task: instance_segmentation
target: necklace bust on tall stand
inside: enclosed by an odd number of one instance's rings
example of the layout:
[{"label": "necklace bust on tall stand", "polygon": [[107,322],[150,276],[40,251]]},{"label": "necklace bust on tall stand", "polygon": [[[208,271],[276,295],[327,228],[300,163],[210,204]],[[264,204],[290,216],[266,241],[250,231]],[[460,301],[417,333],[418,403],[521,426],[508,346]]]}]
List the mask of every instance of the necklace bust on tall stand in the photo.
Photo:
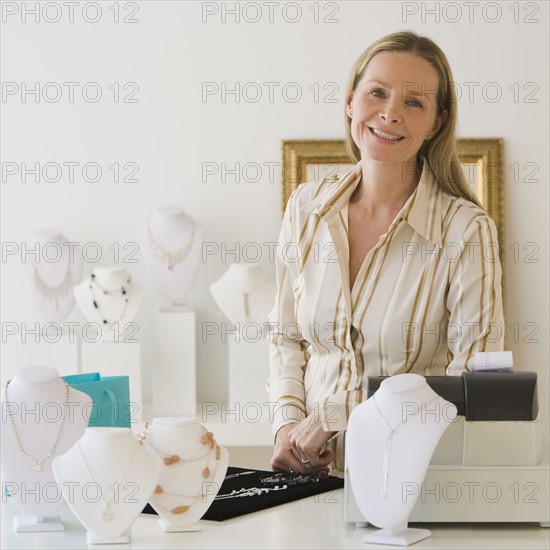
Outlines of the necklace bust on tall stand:
[{"label": "necklace bust on tall stand", "polygon": [[142,302],[143,294],[140,288],[133,282],[131,277],[124,269],[113,267],[96,267],[90,275],[73,290],[77,303],[87,320],[98,325],[101,332],[101,340],[107,340],[112,339],[114,334],[122,333],[137,314]]},{"label": "necklace bust on tall stand", "polygon": [[34,306],[36,310],[42,319],[49,322],[60,322],[67,318],[74,306],[73,287],[79,279],[82,267],[82,255],[78,246],[59,231],[54,229],[42,229],[34,232],[26,243],[28,249],[33,249],[38,252],[32,261],[26,261],[22,263],[28,290]]},{"label": "necklace bust on tall stand", "polygon": [[263,270],[261,264],[241,264],[233,263],[221,277],[210,286],[210,290],[217,305],[231,322],[243,325],[250,322],[255,322],[262,325],[266,320],[273,302],[274,288],[274,283]]},{"label": "necklace bust on tall stand", "polygon": [[206,229],[178,206],[166,206],[156,210],[148,221],[144,223],[137,228],[138,241],[148,270],[159,293],[166,299],[170,301],[173,307],[181,307],[180,303],[190,292],[195,282],[201,262],[202,245]]}]

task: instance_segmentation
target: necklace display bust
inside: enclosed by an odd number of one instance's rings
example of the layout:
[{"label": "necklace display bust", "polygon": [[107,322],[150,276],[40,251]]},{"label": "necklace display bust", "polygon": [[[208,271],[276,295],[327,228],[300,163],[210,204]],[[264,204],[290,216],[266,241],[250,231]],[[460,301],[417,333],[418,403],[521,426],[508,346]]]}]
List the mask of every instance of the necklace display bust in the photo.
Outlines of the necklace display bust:
[{"label": "necklace display bust", "polygon": [[162,417],[154,419],[152,424],[141,436],[145,446],[162,459],[163,463],[157,487],[150,503],[161,518],[158,526],[165,531],[177,531],[200,530],[198,522],[211,505],[222,484],[228,465],[228,451],[217,444],[212,433],[199,424],[197,419],[192,417]]},{"label": "necklace display bust", "polygon": [[53,468],[56,480],[62,487],[64,496],[69,506],[79,520],[88,530],[88,542],[112,541],[121,543],[128,539],[126,533],[149,499],[156,486],[161,466],[161,460],[144,449],[134,437],[131,430],[126,428],[87,428],[81,439],[65,454],[53,461]]},{"label": "necklace display bust", "polygon": [[142,291],[132,280],[131,276],[123,269],[115,267],[96,267],[90,275],[73,290],[78,305],[88,321],[99,324],[101,332],[101,340],[111,340],[115,334],[121,334],[125,329],[125,325],[133,320],[137,314],[141,305],[143,297]]},{"label": "necklace display bust", "polygon": [[[53,459],[67,451],[83,434],[88,424],[87,412],[92,401],[88,395],[67,386],[55,369],[43,366],[29,366],[16,371],[14,377],[2,390],[2,424],[0,448],[3,480],[7,488],[24,511],[35,516],[50,516],[63,504],[60,491],[55,499],[53,490],[44,497],[45,493],[41,490],[25,496],[24,488],[33,489],[38,484],[40,488],[56,484],[52,468]],[[10,490],[10,484],[14,484],[14,490]]]},{"label": "necklace display bust", "polygon": [[260,264],[242,264],[232,263],[227,270],[218,280],[211,284],[210,288],[213,298],[220,309],[232,323],[237,323],[243,325],[252,321],[262,326],[266,320],[273,302],[275,289],[273,281],[268,277]]},{"label": "necklace display bust", "polygon": [[[346,437],[346,457],[354,495],[361,511],[369,522],[383,530],[364,538],[365,542],[396,543],[396,535],[410,543],[430,535],[430,531],[407,529],[407,521],[417,498],[402,498],[407,484],[415,484],[418,488],[423,481],[431,458],[436,446],[447,427],[456,418],[457,408],[436,394],[427,383],[424,377],[416,374],[400,374],[385,379],[372,397],[354,408],[350,416]],[[386,536],[391,537],[384,542]]]},{"label": "necklace display bust", "polygon": [[164,298],[177,305],[189,294],[195,282],[199,269],[201,258],[202,245],[204,238],[205,228],[194,220],[178,206],[166,206],[155,211],[148,222],[138,227],[137,232],[138,240],[149,272],[158,291]]},{"label": "necklace display bust", "polygon": [[28,250],[36,250],[36,255],[27,254],[23,266],[29,294],[36,310],[43,320],[49,322],[60,322],[67,318],[74,306],[74,297],[72,291],[80,277],[82,266],[82,258],[79,247],[66,244],[72,242],[59,231],[54,229],[36,230],[25,244]]}]

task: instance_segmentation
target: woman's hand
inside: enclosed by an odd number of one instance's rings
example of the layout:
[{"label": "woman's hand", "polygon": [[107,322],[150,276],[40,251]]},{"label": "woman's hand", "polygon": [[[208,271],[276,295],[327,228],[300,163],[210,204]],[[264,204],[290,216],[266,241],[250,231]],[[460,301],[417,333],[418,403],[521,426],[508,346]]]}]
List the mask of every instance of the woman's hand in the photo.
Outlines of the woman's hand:
[{"label": "woman's hand", "polygon": [[294,456],[299,459],[302,467],[300,471],[304,472],[321,469],[327,466],[334,458],[334,454],[329,450],[321,451],[324,445],[336,432],[324,432],[317,413],[313,413],[298,424],[289,432],[289,440]]},{"label": "woman's hand", "polygon": [[277,432],[271,464],[273,470],[288,472],[291,470],[295,472],[302,472],[306,471],[303,464],[300,462],[294,454],[289,439],[289,433],[299,424],[295,423],[282,426]]},{"label": "woman's hand", "polygon": [[334,432],[324,432],[321,425],[315,418],[316,414],[312,414],[299,423],[284,425],[277,433],[274,451],[271,464],[273,469],[287,472],[291,469],[295,472],[306,473],[325,467],[334,459],[333,453],[327,450],[320,454],[322,447]]}]

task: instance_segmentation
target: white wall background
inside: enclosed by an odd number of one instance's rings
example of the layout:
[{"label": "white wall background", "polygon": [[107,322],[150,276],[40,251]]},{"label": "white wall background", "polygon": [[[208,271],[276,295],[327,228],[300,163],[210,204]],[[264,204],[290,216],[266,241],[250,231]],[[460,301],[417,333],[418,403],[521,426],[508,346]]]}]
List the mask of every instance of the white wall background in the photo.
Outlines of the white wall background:
[{"label": "white wall background", "polygon": [[[381,2],[373,1],[280,3],[270,8],[266,2],[239,3],[240,22],[226,10],[235,8],[235,2],[156,1],[118,4],[120,20],[133,14],[136,23],[114,23],[114,1],[101,2],[98,21],[95,3],[76,5],[71,23],[69,9],[60,2],[26,2],[27,10],[39,4],[39,15],[23,14],[25,5],[8,1],[2,4],[1,79],[19,86],[59,82],[65,93],[57,103],[22,95],[2,96],[1,151],[3,163],[96,162],[103,167],[103,179],[89,184],[77,174],[76,182],[22,182],[19,174],[1,183],[1,241],[21,243],[36,229],[55,226],[73,241],[101,243],[104,258],[96,265],[114,265],[110,245],[136,242],[135,229],[159,206],[176,203],[207,227],[206,240],[233,249],[251,242],[260,244],[264,268],[275,275],[264,242],[276,241],[280,222],[280,166],[276,167],[273,179],[264,163],[280,161],[280,140],[343,138],[343,93],[349,71],[356,58],[372,41],[388,33],[408,29],[430,36],[445,50],[462,93],[459,103],[459,137],[504,137],[505,146],[505,237],[508,249],[506,258],[507,290],[508,339],[517,369],[538,371],[543,423],[547,430],[549,377],[548,165],[549,127],[548,99],[549,53],[548,2]],[[196,308],[199,400],[220,402],[226,399],[227,346],[218,336],[201,343],[201,324],[224,321],[207,288],[234,262],[250,258],[216,254],[201,264],[199,278],[187,301]],[[2,322],[33,323],[37,320],[27,294],[18,257],[2,258]],[[151,311],[161,300],[141,261],[124,265],[147,294],[138,321],[143,349],[143,375],[151,377]],[[236,181],[232,174],[223,182],[220,173],[203,180],[202,171],[204,163],[257,163],[264,166],[260,182]],[[139,183],[114,183],[109,165],[133,161],[139,164]],[[205,81],[232,88],[250,83],[248,99],[236,95],[200,97]],[[139,103],[115,103],[109,85],[137,82]],[[14,372],[15,337],[2,341],[2,382]],[[81,90],[87,82],[98,82],[104,95],[96,104],[83,99]],[[297,83],[303,96],[294,103],[280,91],[289,82]],[[79,82],[74,101],[70,104],[65,82]],[[76,307],[68,320],[86,322]],[[277,83],[272,103],[265,82]],[[257,86],[263,91],[260,101],[252,102]],[[96,264],[86,263],[83,276],[88,275]],[[326,101],[336,86],[335,102]],[[500,90],[502,96],[495,102],[493,92]],[[321,91],[317,102],[312,86]]]}]

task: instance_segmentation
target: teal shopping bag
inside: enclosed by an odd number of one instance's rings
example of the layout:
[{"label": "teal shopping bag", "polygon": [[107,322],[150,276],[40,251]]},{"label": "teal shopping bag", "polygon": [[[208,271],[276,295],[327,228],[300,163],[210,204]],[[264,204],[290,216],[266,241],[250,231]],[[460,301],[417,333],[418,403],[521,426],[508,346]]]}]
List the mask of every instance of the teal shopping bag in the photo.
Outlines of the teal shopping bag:
[{"label": "teal shopping bag", "polygon": [[133,408],[130,402],[129,381],[129,376],[102,376],[98,372],[63,376],[62,378],[73,388],[89,395],[93,401],[86,414],[89,419],[89,427],[119,427],[130,428]]}]

